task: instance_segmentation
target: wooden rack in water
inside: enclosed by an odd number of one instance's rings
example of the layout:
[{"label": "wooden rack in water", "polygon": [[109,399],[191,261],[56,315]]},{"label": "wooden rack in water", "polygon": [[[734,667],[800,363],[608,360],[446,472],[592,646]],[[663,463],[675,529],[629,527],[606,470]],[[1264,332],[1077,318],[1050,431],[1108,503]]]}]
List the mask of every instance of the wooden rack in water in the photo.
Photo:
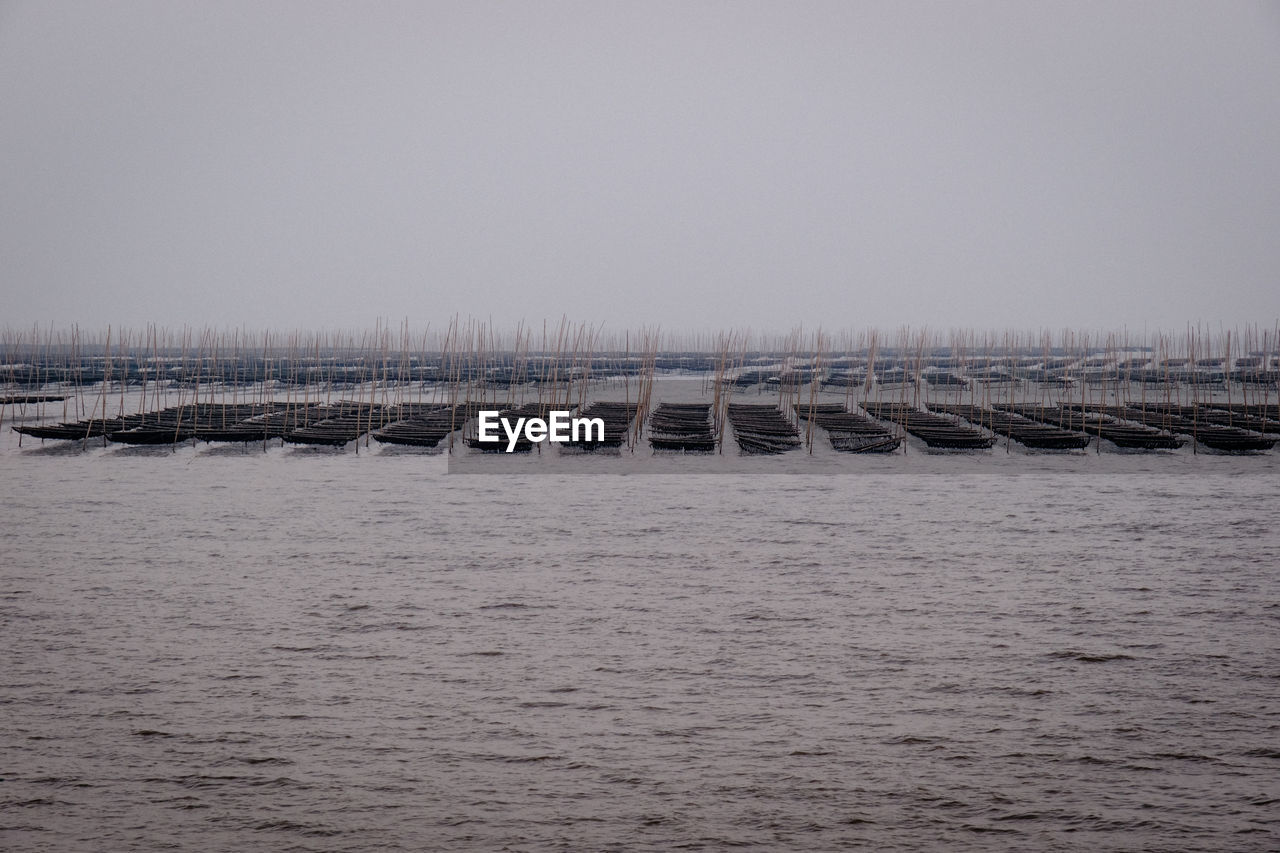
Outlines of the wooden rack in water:
[{"label": "wooden rack in water", "polygon": [[599,418],[604,422],[603,439],[598,439],[592,431],[583,431],[575,441],[572,437],[561,446],[586,451],[620,448],[626,440],[631,430],[639,408],[637,403],[600,401],[590,405],[580,413],[580,417],[591,419]]},{"label": "wooden rack in water", "polygon": [[995,436],[981,429],[954,421],[945,417],[897,403],[882,403],[864,402],[861,406],[874,417],[899,424],[910,434],[922,440],[931,448],[948,449],[988,449],[994,445]]},{"label": "wooden rack in water", "polygon": [[435,447],[453,431],[456,422],[454,408],[443,404],[402,404],[396,413],[397,418],[370,433],[373,440],[385,444],[424,447]]},{"label": "wooden rack in water", "polygon": [[206,441],[258,441],[279,436],[315,417],[316,406],[302,407],[281,403],[262,404],[190,404],[112,418],[95,418],[57,424],[13,426],[14,431],[34,438],[56,440],[79,440],[102,437],[113,442],[131,444],[176,444],[193,438]]},{"label": "wooden rack in water", "polygon": [[[477,424],[468,427],[464,432],[463,442],[467,447],[484,452],[508,452],[519,452],[523,453],[532,451],[536,443],[527,438],[525,432],[521,430],[513,446],[501,427],[496,430],[496,440],[482,440],[479,435]],[[552,403],[529,402],[517,407],[501,408],[498,413],[498,419],[505,419],[513,426],[523,419],[534,418],[547,419],[552,410],[576,411],[577,403]]]},{"label": "wooden rack in water", "polygon": [[738,404],[730,403],[727,407],[727,417],[742,454],[779,454],[799,448],[801,444],[799,432],[795,425],[785,419],[773,404]]},{"label": "wooden rack in water", "polygon": [[996,405],[997,410],[1019,414],[1029,419],[1053,425],[1069,431],[1081,431],[1107,440],[1121,448],[1147,450],[1176,449],[1182,446],[1183,441],[1165,430],[1139,424],[1126,423],[1106,415],[1096,415],[1088,416],[1067,406]]},{"label": "wooden rack in water", "polygon": [[1213,449],[1229,452],[1260,451],[1272,449],[1278,439],[1238,427],[1199,419],[1199,407],[1190,407],[1186,414],[1172,407],[1155,407],[1146,410],[1132,406],[1082,406],[1077,404],[1070,407],[1076,411],[1084,411],[1102,416],[1131,421],[1150,427],[1190,436],[1198,443]]},{"label": "wooden rack in water", "polygon": [[661,403],[651,416],[649,441],[653,450],[676,450],[688,452],[713,452],[716,448],[716,438],[710,418],[711,404],[703,403]]},{"label": "wooden rack in water", "polygon": [[848,411],[843,404],[797,404],[793,408],[800,419],[807,420],[826,431],[831,445],[837,451],[853,453],[888,453],[898,449],[902,441],[902,436],[893,434],[881,424],[864,415]]},{"label": "wooden rack in water", "polygon": [[958,417],[1018,442],[1028,448],[1064,450],[1086,448],[1094,438],[1083,431],[1070,430],[1031,420],[1016,413],[970,405],[930,404],[930,409]]}]

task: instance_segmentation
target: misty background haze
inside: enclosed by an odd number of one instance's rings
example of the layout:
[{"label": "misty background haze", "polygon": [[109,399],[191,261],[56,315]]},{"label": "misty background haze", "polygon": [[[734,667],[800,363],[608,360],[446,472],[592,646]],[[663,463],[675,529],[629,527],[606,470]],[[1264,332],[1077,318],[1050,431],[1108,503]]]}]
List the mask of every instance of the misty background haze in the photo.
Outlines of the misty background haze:
[{"label": "misty background haze", "polygon": [[853,326],[1180,328],[1187,322],[1273,324],[1280,314],[1280,6],[1274,3],[725,3],[329,3],[49,2],[0,2],[0,248],[4,325],[177,323],[318,328],[372,326],[378,316],[421,325],[458,313],[509,323],[552,316],[622,327]]}]

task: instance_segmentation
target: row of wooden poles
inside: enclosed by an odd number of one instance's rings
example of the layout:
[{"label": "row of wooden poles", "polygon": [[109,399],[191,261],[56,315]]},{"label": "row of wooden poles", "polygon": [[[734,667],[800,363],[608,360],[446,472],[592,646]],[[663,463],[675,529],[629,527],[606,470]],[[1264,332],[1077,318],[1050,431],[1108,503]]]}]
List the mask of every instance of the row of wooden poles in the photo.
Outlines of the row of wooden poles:
[{"label": "row of wooden poles", "polygon": [[[283,402],[303,408],[344,398],[367,404],[440,403],[466,414],[471,404],[500,408],[535,402],[541,410],[586,406],[589,390],[605,383],[638,413],[626,445],[634,450],[652,403],[654,376],[679,369],[703,376],[715,435],[722,445],[728,405],[754,374],[771,380],[754,388],[776,394],[778,409],[795,419],[811,449],[816,419],[797,415],[815,413],[824,385],[841,378],[848,407],[862,400],[918,408],[927,400],[983,407],[1026,403],[1173,407],[1214,399],[1265,406],[1280,399],[1277,383],[1280,337],[1277,328],[1210,329],[1192,325],[1180,332],[990,331],[903,328],[830,331],[799,327],[780,335],[742,330],[674,332],[653,328],[619,331],[567,319],[503,328],[490,322],[454,317],[441,327],[380,323],[372,330],[311,332],[148,326],[140,330],[40,327],[0,330],[0,382],[5,383],[0,419],[52,414],[60,404],[64,420],[124,416],[127,404],[141,411],[199,402]],[[136,402],[126,402],[126,389],[139,391]],[[931,384],[950,373],[954,381]]]}]

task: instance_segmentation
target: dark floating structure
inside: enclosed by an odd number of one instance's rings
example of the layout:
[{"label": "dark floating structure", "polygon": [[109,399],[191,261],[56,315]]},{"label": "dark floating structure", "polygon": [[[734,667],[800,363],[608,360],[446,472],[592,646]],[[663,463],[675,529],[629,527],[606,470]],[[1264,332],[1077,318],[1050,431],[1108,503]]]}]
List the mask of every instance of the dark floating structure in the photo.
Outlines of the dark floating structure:
[{"label": "dark floating structure", "polygon": [[864,402],[861,406],[874,417],[898,424],[909,433],[925,442],[927,446],[937,449],[987,449],[993,446],[996,437],[974,426],[962,424],[945,417],[910,407],[900,403],[882,403]]},{"label": "dark floating structure", "polygon": [[563,443],[562,447],[591,451],[599,449],[618,449],[626,442],[639,408],[636,403],[603,401],[591,404],[581,411],[579,417],[601,419],[604,425],[603,438],[598,440],[593,432],[587,431],[576,440],[571,439]]},{"label": "dark floating structure", "polygon": [[[572,436],[556,449],[564,454],[635,448],[644,436],[655,451],[715,452],[728,437],[746,455],[783,455],[804,444],[813,453],[816,428],[825,430],[833,450],[855,454],[903,449],[910,434],[934,449],[987,450],[1002,438],[1036,450],[1200,450],[1228,453],[1268,453],[1280,439],[1280,331],[1253,327],[1209,333],[1190,326],[1184,336],[1075,333],[1027,335],[954,331],[947,335],[902,329],[895,341],[877,331],[756,336],[738,333],[672,335],[649,329],[610,332],[562,319],[558,326],[517,326],[514,336],[489,324],[455,317],[446,327],[418,335],[380,325],[372,333],[170,332],[149,325],[143,333],[119,330],[86,340],[79,330],[6,331],[0,368],[0,420],[24,437],[52,440],[167,446],[204,441],[346,447],[361,442],[435,449],[460,439],[464,447],[505,451],[512,441],[478,442],[477,414],[500,409],[506,419],[541,418],[603,396],[578,415],[604,430]],[[513,450],[532,451],[533,443],[522,428]],[[654,389],[659,375],[672,381],[656,395]],[[734,391],[751,388],[755,406]]]},{"label": "dark floating structure", "polygon": [[733,385],[743,388],[761,384],[776,384],[780,382],[780,372],[776,369],[772,370],[759,368],[752,368],[741,371],[729,381]]},{"label": "dark floating structure", "polygon": [[915,382],[917,377],[912,373],[904,369],[896,368],[876,371],[875,376],[876,382],[881,385],[909,385]]},{"label": "dark floating structure", "polygon": [[457,423],[456,408],[442,404],[404,404],[396,408],[396,419],[375,430],[370,434],[372,439],[383,444],[432,448],[438,446],[441,440],[454,431]]},{"label": "dark floating structure", "polygon": [[897,450],[901,445],[902,437],[891,433],[879,423],[864,415],[848,411],[843,404],[819,404],[807,405],[798,403],[793,407],[801,420],[809,420],[826,431],[832,447],[837,451],[855,453],[888,453]]},{"label": "dark floating structure", "polygon": [[1202,422],[1197,417],[1199,407],[1192,407],[1189,416],[1176,409],[1165,407],[1145,409],[1132,406],[1087,406],[1073,405],[1072,410],[1085,411],[1102,416],[1136,422],[1145,426],[1191,436],[1195,442],[1216,450],[1227,452],[1263,451],[1272,448],[1278,439],[1238,427],[1209,422]]},{"label": "dark floating structure", "polygon": [[195,438],[194,420],[184,419],[179,411],[138,425],[108,433],[107,438],[112,442],[133,445],[154,445],[177,444]]},{"label": "dark floating structure", "polygon": [[16,425],[11,428],[17,433],[44,440],[85,440],[91,438],[103,437],[110,431],[119,431],[142,423],[142,415],[129,416],[106,419],[99,418],[80,421],[41,425]]},{"label": "dark floating structure", "polygon": [[930,385],[942,387],[956,387],[967,388],[970,384],[968,379],[953,372],[947,371],[939,371],[941,372],[924,373],[923,377]]},{"label": "dark floating structure", "polygon": [[1182,446],[1184,441],[1165,430],[1145,425],[1123,422],[1116,418],[1106,415],[1089,416],[1069,406],[1052,406],[1002,405],[994,407],[999,411],[1012,412],[1033,420],[1053,425],[1069,431],[1081,431],[1111,442],[1120,448],[1146,450],[1176,449]]},{"label": "dark floating structure", "polygon": [[47,393],[28,393],[22,394],[0,396],[0,406],[38,404],[52,402],[60,402],[68,398],[66,395]]},{"label": "dark floating structure", "polygon": [[260,405],[231,406],[226,408],[236,411],[222,413],[222,418],[206,426],[197,426],[194,438],[208,442],[235,443],[265,442],[274,438],[281,438],[286,434],[323,417],[319,405],[291,405],[270,404]]},{"label": "dark floating structure", "polygon": [[[892,452],[900,447],[903,437],[881,423],[892,422],[936,449],[988,449],[1001,435],[1032,449],[1069,450],[1086,448],[1096,438],[1126,450],[1175,450],[1188,442],[1226,454],[1270,451],[1280,440],[1280,412],[1275,405],[1231,404],[1028,405],[996,404],[985,406],[932,402],[927,412],[899,402],[862,404],[877,420],[836,403],[794,403],[797,420],[824,429],[834,450],[853,453]],[[475,402],[378,404],[346,400],[329,404],[273,401],[249,404],[187,404],[149,412],[42,425],[13,424],[13,431],[37,439],[80,441],[95,439],[130,445],[175,445],[189,441],[254,443],[278,438],[289,444],[340,447],[365,436],[380,443],[432,448],[465,425],[463,444],[482,451],[505,451],[509,442],[502,432],[498,441],[481,442],[475,432],[475,417],[486,405]],[[661,403],[649,419],[649,443],[655,451],[713,452],[719,445],[711,403]],[[804,444],[802,432],[773,404],[730,403],[724,410],[742,454],[784,454]],[[592,403],[577,416],[604,421],[604,439],[588,430],[562,444],[564,450],[618,449],[640,432],[637,420],[644,408],[636,402],[603,402]],[[499,411],[513,424],[520,418],[547,418],[552,407],[576,411],[577,405],[532,402]],[[521,430],[513,451],[528,452],[535,448]]]},{"label": "dark floating structure", "polygon": [[299,424],[318,417],[315,406],[272,404],[189,404],[132,417],[141,419],[136,422],[127,417],[123,428],[107,432],[107,437],[111,442],[140,445],[175,444],[194,439],[212,442],[253,442],[278,437]]},{"label": "dark floating structure", "polygon": [[290,430],[281,437],[286,443],[342,447],[382,424],[383,405],[344,401],[333,405],[318,407],[316,413],[319,419],[311,423]]},{"label": "dark floating structure", "polygon": [[865,369],[857,371],[832,370],[823,381],[823,386],[840,387],[864,387],[868,381],[868,375]]},{"label": "dark floating structure", "polygon": [[[536,402],[529,402],[517,407],[500,409],[497,418],[505,418],[514,426],[519,420],[537,417],[546,419],[551,410],[556,409],[573,411],[577,408],[576,404],[561,405]],[[467,447],[484,452],[506,452],[511,443],[500,425],[496,431],[499,440],[481,440],[478,433],[464,435],[463,442]],[[535,443],[528,439],[522,428],[511,452],[529,452],[534,449]],[[467,415],[475,415],[486,407],[472,402],[468,407]]]},{"label": "dark floating structure", "polygon": [[1175,407],[1185,417],[1192,416],[1188,410],[1209,422],[1238,427],[1265,434],[1280,433],[1280,406],[1273,405],[1233,404],[1211,404],[1198,407]]},{"label": "dark floating structure", "polygon": [[999,435],[1003,435],[1029,448],[1061,450],[1086,448],[1094,437],[1082,431],[1075,431],[1034,421],[1015,413],[969,405],[929,404],[932,410],[962,418]]},{"label": "dark floating structure", "polygon": [[260,441],[279,436],[306,420],[309,415],[314,421],[318,407],[270,403],[266,404],[191,404],[166,408],[151,412],[46,425],[21,425],[12,427],[15,432],[44,440],[80,440],[103,437],[112,442],[128,444],[174,444],[193,439],[208,441]]},{"label": "dark floating structure", "polygon": [[713,452],[718,444],[710,420],[711,403],[661,403],[651,416],[649,442],[654,450],[677,450],[687,452]]},{"label": "dark floating structure", "polygon": [[727,405],[727,417],[742,452],[746,454],[778,454],[797,449],[801,444],[798,429],[783,417],[780,411],[772,404],[732,404]]}]

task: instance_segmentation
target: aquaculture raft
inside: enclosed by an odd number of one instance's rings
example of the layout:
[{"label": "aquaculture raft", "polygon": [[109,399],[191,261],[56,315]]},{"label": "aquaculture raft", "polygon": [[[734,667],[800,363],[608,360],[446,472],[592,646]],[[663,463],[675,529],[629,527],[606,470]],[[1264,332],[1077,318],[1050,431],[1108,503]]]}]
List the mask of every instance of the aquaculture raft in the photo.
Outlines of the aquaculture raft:
[{"label": "aquaculture raft", "polygon": [[941,387],[968,387],[970,383],[968,379],[955,373],[943,371],[945,372],[927,372],[922,374],[923,378],[931,385]]},{"label": "aquaculture raft", "polygon": [[236,443],[248,443],[282,437],[289,432],[321,419],[320,406],[313,404],[288,404],[270,403],[265,405],[228,406],[220,417],[216,416],[196,424],[194,438],[207,442]]},{"label": "aquaculture raft", "polygon": [[[1221,425],[1234,426],[1255,432],[1267,434],[1280,433],[1280,416],[1275,405],[1248,404],[1203,404],[1195,407],[1195,415],[1198,419]],[[1194,407],[1179,407],[1184,417],[1190,416],[1188,410]]]},{"label": "aquaculture raft", "polygon": [[381,424],[382,405],[345,402],[319,407],[315,413],[320,417],[315,422],[290,430],[282,436],[287,443],[329,446],[342,446],[357,439]]},{"label": "aquaculture raft", "polygon": [[563,443],[563,447],[573,447],[588,451],[604,448],[618,448],[625,442],[638,408],[637,404],[633,403],[603,401],[594,403],[581,411],[578,417],[589,418],[600,418],[604,424],[603,440],[596,440],[594,431],[588,430],[585,434],[593,436],[589,441],[585,435],[580,435],[577,441],[571,439]]},{"label": "aquaculture raft", "polygon": [[915,375],[905,369],[897,368],[879,370],[874,373],[876,383],[882,386],[912,385],[916,380]]},{"label": "aquaculture raft", "polygon": [[727,408],[727,416],[742,454],[779,454],[798,448],[801,443],[798,431],[794,425],[785,419],[777,408],[770,404],[730,404]]},{"label": "aquaculture raft", "polygon": [[1005,435],[1029,448],[1062,450],[1069,449],[1080,449],[1088,446],[1092,440],[1092,436],[1082,431],[1075,431],[1031,420],[1015,413],[1002,411],[970,405],[956,405],[930,404],[930,409],[959,417],[985,428],[999,435]]},{"label": "aquaculture raft", "polygon": [[140,420],[125,424],[119,429],[107,432],[106,437],[112,442],[136,445],[153,445],[174,444],[188,440],[195,435],[196,405],[184,405],[142,415]]},{"label": "aquaculture raft", "polygon": [[59,402],[67,399],[66,395],[39,393],[24,394],[0,396],[0,406],[39,404],[51,402]]},{"label": "aquaculture raft", "polygon": [[371,433],[371,438],[379,443],[423,447],[435,447],[453,431],[457,422],[454,408],[444,404],[403,404],[395,410],[395,419]]},{"label": "aquaculture raft", "polygon": [[[531,402],[518,407],[499,410],[498,419],[505,418],[513,426],[521,419],[535,417],[545,419],[553,408],[561,410],[576,410],[576,404],[564,405],[555,405],[548,403]],[[485,452],[507,452],[510,442],[504,430],[500,425],[496,431],[498,438],[494,440],[483,441],[478,437],[478,424],[476,434],[464,434],[463,441],[467,447]],[[524,429],[522,428],[511,452],[530,452],[535,444],[527,438]]]},{"label": "aquaculture raft", "polygon": [[1083,412],[1064,406],[1026,406],[1000,405],[994,407],[999,411],[1012,412],[1036,421],[1053,425],[1070,431],[1082,431],[1109,441],[1121,448],[1147,450],[1176,449],[1182,446],[1185,441],[1162,429],[1133,423],[1125,423],[1107,415],[1086,416]]},{"label": "aquaculture raft", "polygon": [[195,438],[208,441],[253,441],[279,435],[286,425],[303,416],[302,408],[269,403],[265,404],[192,404],[110,418],[93,418],[75,422],[33,426],[15,426],[13,431],[44,440],[80,440],[97,437],[105,437],[114,442],[132,444],[171,444]]},{"label": "aquaculture raft", "polygon": [[702,403],[661,403],[650,419],[650,445],[655,450],[677,450],[691,452],[713,452],[717,446],[710,419],[711,405]]},{"label": "aquaculture raft", "polygon": [[901,445],[902,436],[892,434],[879,423],[864,415],[848,411],[842,404],[817,404],[809,405],[798,403],[793,406],[800,419],[809,420],[811,415],[814,424],[826,430],[831,445],[837,451],[855,453],[886,453],[894,451]]},{"label": "aquaculture raft", "polygon": [[143,415],[130,415],[130,416],[111,418],[94,418],[86,420],[46,425],[16,425],[11,428],[17,433],[45,440],[80,440],[104,436],[112,432],[143,424]]},{"label": "aquaculture raft", "polygon": [[901,425],[907,432],[923,441],[931,448],[946,449],[988,449],[994,445],[995,436],[975,427],[959,423],[946,417],[894,403],[878,403],[864,402],[861,406],[874,417]]},{"label": "aquaculture raft", "polygon": [[1226,452],[1239,452],[1268,450],[1275,445],[1277,438],[1246,430],[1238,427],[1199,421],[1193,408],[1189,417],[1170,407],[1144,409],[1132,406],[1091,406],[1086,408],[1075,404],[1072,409],[1135,422],[1150,427],[1192,436],[1198,443],[1210,448]]}]

